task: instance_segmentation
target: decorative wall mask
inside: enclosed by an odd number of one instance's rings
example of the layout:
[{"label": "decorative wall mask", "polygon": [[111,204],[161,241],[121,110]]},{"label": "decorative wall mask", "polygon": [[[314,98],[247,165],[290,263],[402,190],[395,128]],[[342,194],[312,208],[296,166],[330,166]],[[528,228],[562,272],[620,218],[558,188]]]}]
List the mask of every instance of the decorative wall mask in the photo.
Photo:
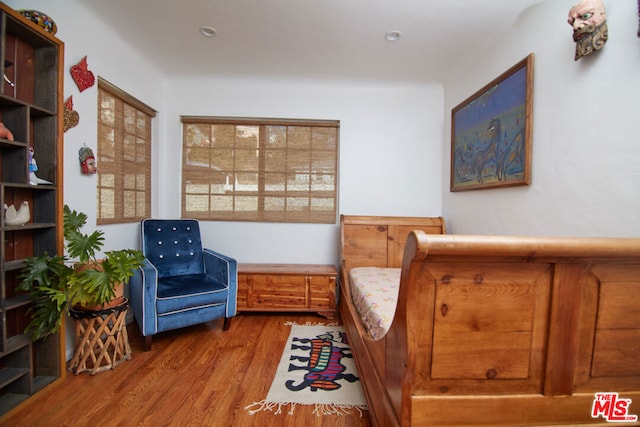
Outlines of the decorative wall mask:
[{"label": "decorative wall mask", "polygon": [[95,81],[94,74],[88,69],[87,60],[87,55],[81,59],[81,61],[70,68],[70,72],[73,79],[76,84],[81,92],[90,87],[94,85]]},{"label": "decorative wall mask", "polygon": [[79,113],[73,109],[73,100],[71,95],[64,103],[64,132],[78,125],[79,121]]},{"label": "decorative wall mask", "polygon": [[576,47],[574,60],[577,60],[593,52],[602,49],[608,38],[608,28],[606,20],[606,13],[602,0],[582,0],[570,9],[568,17],[568,23],[573,27],[573,39],[576,43]]},{"label": "decorative wall mask", "polygon": [[82,174],[91,175],[97,173],[97,167],[95,157],[93,153],[92,149],[85,145],[79,149],[79,158],[81,169]]}]

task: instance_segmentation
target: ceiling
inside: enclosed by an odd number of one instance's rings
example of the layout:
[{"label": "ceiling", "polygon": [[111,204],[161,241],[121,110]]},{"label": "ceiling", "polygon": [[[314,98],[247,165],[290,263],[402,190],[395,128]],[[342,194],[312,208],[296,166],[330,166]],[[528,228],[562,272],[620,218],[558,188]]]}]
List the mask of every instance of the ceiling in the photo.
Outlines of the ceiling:
[{"label": "ceiling", "polygon": [[[269,78],[315,78],[374,80],[441,81],[446,68],[470,51],[494,41],[515,24],[521,12],[541,0],[180,0],[83,0],[83,4],[102,19],[140,52],[168,74],[208,75]],[[204,37],[200,31],[201,26],[212,26],[217,32],[216,37]],[[385,32],[400,31],[401,38],[394,42],[385,40]]]}]

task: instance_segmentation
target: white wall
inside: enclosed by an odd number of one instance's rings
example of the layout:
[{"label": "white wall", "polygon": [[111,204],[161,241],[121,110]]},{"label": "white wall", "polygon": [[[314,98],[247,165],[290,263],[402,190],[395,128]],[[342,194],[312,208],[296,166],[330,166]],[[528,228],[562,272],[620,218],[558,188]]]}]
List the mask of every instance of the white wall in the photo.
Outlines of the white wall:
[{"label": "white wall", "polygon": [[[180,84],[170,85],[167,91],[167,119],[166,133],[171,141],[164,153],[162,168],[167,171],[180,170],[181,148],[181,134],[180,115],[209,115],[340,120],[340,170],[339,212],[347,214],[400,215],[439,215],[441,211],[440,183],[442,174],[441,147],[443,119],[442,112],[443,95],[441,85],[370,84],[358,82],[226,80],[213,78],[177,78]],[[338,263],[338,225],[325,225],[229,222],[200,223],[205,236],[205,243],[244,262],[311,263]],[[166,208],[161,214],[170,217],[180,216],[180,178],[172,172],[164,177],[162,206]]]},{"label": "white wall", "polygon": [[[565,19],[575,0],[550,0],[534,5],[522,14],[510,33],[485,50],[471,53],[454,69],[449,71],[445,86],[445,122],[443,192],[443,213],[448,223],[448,230],[454,233],[617,236],[640,237],[640,142],[638,138],[638,125],[640,117],[640,40],[636,34],[638,29],[637,6],[635,1],[604,0],[608,16],[609,40],[600,51],[574,62],[572,30]],[[531,52],[535,54],[532,179],[531,186],[449,193],[451,109]]]}]

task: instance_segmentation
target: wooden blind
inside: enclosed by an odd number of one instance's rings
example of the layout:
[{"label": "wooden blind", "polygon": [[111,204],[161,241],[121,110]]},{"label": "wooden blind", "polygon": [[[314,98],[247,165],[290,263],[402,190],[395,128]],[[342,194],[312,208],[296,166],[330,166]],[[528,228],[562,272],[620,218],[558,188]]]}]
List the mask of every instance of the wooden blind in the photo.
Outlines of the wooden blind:
[{"label": "wooden blind", "polygon": [[206,220],[313,223],[336,223],[337,201],[339,121],[330,120],[307,120],[207,117],[183,116],[182,216]]},{"label": "wooden blind", "polygon": [[102,79],[98,79],[98,134],[97,157],[98,162],[97,183],[97,224],[105,224],[136,222],[151,215],[151,121],[155,114],[154,110]]}]

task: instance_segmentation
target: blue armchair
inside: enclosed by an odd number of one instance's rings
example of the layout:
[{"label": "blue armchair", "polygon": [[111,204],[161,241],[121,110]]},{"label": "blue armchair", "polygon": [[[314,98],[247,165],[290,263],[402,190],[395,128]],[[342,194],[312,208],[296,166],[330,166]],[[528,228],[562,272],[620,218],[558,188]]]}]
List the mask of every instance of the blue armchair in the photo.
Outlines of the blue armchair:
[{"label": "blue armchair", "polygon": [[197,220],[164,220],[146,219],[141,222],[141,248],[146,258],[143,266],[138,269],[130,280],[130,304],[135,318],[145,340],[145,350],[149,350],[151,346],[152,336],[160,332],[176,329],[224,317],[223,331],[229,329],[232,317],[236,315],[237,283],[237,262],[231,258],[202,247],[199,225]]}]

